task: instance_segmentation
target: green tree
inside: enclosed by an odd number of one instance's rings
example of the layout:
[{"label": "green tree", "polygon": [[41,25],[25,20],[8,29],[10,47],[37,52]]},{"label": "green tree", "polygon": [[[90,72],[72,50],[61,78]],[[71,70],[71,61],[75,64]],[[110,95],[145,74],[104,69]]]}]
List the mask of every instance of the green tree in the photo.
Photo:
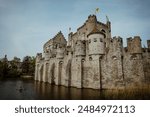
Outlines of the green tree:
[{"label": "green tree", "polygon": [[22,66],[22,73],[28,75],[34,75],[35,69],[35,57],[27,56],[26,55],[23,59]]},{"label": "green tree", "polygon": [[8,63],[7,56],[5,54],[5,58],[3,58],[0,62],[0,75],[1,79],[4,78],[6,78],[8,74],[9,68],[8,67]]},{"label": "green tree", "polygon": [[8,73],[9,77],[8,75],[9,78],[13,77],[14,78],[20,77],[21,73],[21,68],[20,70],[21,65],[21,61],[20,58],[14,57],[13,60],[9,61],[9,69]]},{"label": "green tree", "polygon": [[29,73],[30,75],[34,75],[35,69],[35,57],[33,55],[30,59],[29,64]]}]

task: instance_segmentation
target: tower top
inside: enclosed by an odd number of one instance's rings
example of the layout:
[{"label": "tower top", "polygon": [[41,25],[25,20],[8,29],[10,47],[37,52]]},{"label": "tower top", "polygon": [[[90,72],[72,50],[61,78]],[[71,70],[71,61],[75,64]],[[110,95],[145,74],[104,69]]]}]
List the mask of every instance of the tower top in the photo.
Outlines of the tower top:
[{"label": "tower top", "polygon": [[87,37],[93,34],[100,34],[104,35],[105,38],[106,36],[102,31],[98,30],[96,26],[94,26],[94,28],[87,36]]},{"label": "tower top", "polygon": [[95,15],[92,15],[91,17],[91,15],[87,18],[89,19],[93,19],[91,20],[95,23],[94,26],[93,30],[87,35],[87,37],[91,35],[92,34],[100,34],[104,35],[105,38],[107,36],[101,31],[97,29],[97,19]]},{"label": "tower top", "polygon": [[97,18],[96,15],[89,15],[88,18],[88,20],[86,21],[91,22],[97,22]]}]

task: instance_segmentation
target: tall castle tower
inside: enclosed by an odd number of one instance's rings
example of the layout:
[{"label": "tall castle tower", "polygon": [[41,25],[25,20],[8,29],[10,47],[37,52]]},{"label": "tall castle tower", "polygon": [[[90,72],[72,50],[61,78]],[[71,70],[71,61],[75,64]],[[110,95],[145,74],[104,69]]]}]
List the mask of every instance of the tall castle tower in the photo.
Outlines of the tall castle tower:
[{"label": "tall castle tower", "polygon": [[93,82],[94,85],[89,86],[92,87],[103,89],[102,88],[102,83],[101,68],[101,60],[103,56],[105,53],[105,41],[106,35],[104,30],[103,32],[103,28],[101,31],[99,30],[101,27],[98,29],[98,26],[96,16],[93,20],[93,23],[91,32],[89,32],[88,36],[87,34],[88,42],[88,46],[89,50],[88,54],[89,58],[90,61],[88,62],[92,65],[92,69],[95,69],[93,76],[92,74],[92,78],[93,80],[91,81],[89,78],[89,82],[90,80],[91,82],[90,84],[92,84],[92,82]]},{"label": "tall castle tower", "polygon": [[103,32],[98,30],[96,24],[94,28],[88,35],[89,47],[89,55],[103,55],[105,53],[105,49],[104,44],[105,46],[105,40],[104,39],[106,36]]}]

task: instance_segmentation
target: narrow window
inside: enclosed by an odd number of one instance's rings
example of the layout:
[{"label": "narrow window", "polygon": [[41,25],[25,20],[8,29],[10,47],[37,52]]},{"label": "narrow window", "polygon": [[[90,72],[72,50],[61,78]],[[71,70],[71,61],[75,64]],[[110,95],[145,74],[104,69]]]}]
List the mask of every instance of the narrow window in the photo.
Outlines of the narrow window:
[{"label": "narrow window", "polygon": [[100,38],[100,42],[103,42],[103,40],[104,39]]},{"label": "narrow window", "polygon": [[92,61],[92,57],[89,57],[89,61]]},{"label": "narrow window", "polygon": [[98,41],[96,40],[98,39],[94,38],[94,42]]}]

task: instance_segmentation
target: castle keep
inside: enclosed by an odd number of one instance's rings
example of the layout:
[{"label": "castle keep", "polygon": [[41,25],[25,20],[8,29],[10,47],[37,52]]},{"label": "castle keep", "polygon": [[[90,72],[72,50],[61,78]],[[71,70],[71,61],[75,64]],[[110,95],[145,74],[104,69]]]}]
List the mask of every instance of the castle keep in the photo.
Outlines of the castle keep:
[{"label": "castle keep", "polygon": [[61,85],[69,87],[86,88],[99,89],[103,89],[120,88],[134,85],[134,86],[149,82],[150,80],[150,40],[147,41],[148,48],[142,48],[141,43],[141,38],[138,36],[127,38],[127,47],[123,47],[123,41],[121,37],[111,37],[111,23],[107,18],[106,24],[98,21],[95,15],[90,15],[84,24],[80,27],[79,27],[75,33],[71,32],[68,36],[68,42],[60,31],[54,38],[49,40],[44,44],[43,49],[43,53],[38,53],[36,57],[36,61],[35,80],[46,82],[57,85]]}]

